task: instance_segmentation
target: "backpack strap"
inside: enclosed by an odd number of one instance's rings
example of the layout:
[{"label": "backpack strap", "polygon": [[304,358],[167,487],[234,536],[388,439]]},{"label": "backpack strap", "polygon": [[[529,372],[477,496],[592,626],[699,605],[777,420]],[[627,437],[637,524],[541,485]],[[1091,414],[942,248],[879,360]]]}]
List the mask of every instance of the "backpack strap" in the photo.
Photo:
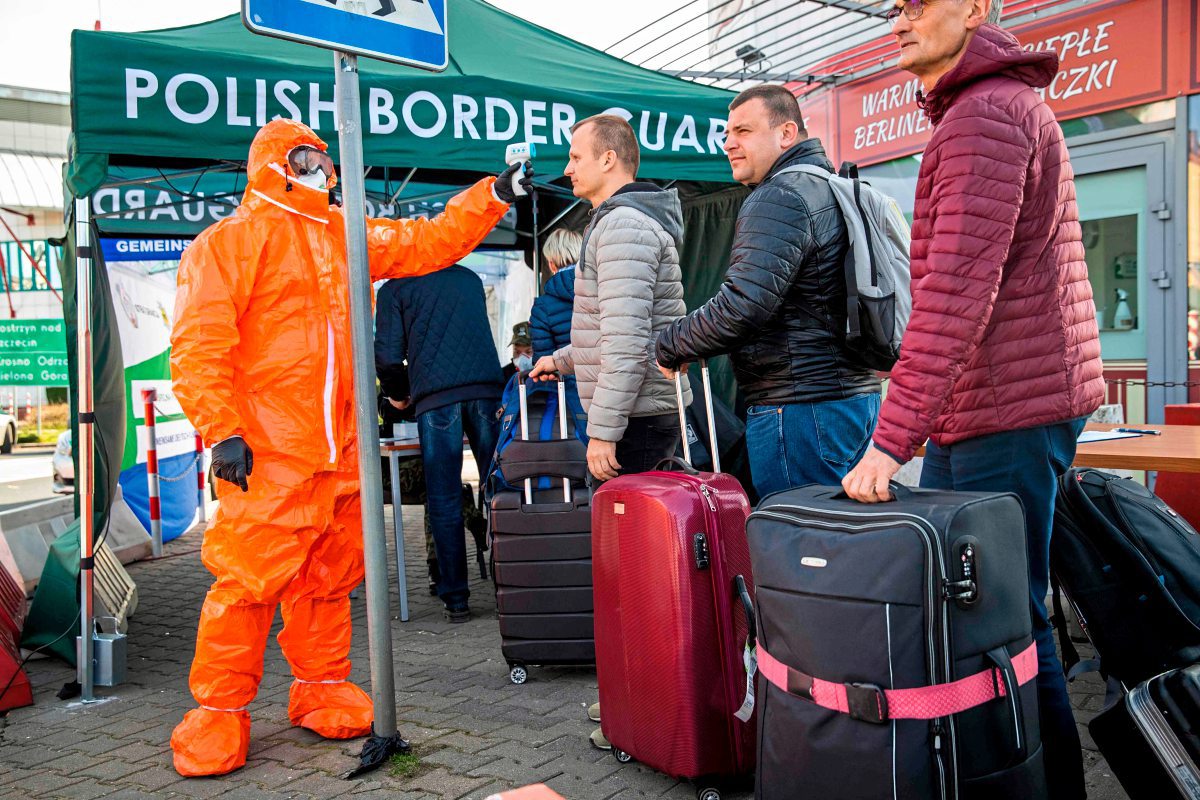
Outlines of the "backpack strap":
[{"label": "backpack strap", "polygon": [[[852,242],[844,260],[843,269],[846,294],[847,339],[858,339],[861,335],[859,308],[859,294],[853,252]],[[827,182],[836,175],[821,167],[809,164],[793,164],[778,171],[775,176],[791,173],[806,174],[823,179]],[[857,167],[853,169],[857,176]],[[861,216],[861,204],[859,208]]]},{"label": "backpack strap", "polygon": [[827,709],[846,714],[855,719],[875,724],[884,724],[893,719],[934,719],[960,713],[998,698],[1006,697],[1034,678],[1038,671],[1036,644],[1032,642],[1008,663],[1001,663],[952,682],[916,688],[898,689],[885,689],[873,684],[832,682],[811,676],[784,664],[767,652],[760,642],[757,648],[757,667],[767,681],[781,690]]}]

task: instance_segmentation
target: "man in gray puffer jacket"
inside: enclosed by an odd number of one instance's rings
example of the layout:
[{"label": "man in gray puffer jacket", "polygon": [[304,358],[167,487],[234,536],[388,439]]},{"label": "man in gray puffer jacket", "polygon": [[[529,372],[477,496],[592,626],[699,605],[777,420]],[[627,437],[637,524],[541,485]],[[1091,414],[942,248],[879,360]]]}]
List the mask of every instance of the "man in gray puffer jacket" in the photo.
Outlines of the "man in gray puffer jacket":
[{"label": "man in gray puffer jacket", "polygon": [[[674,455],[681,436],[674,385],[660,374],[653,355],[657,334],[685,314],[679,254],[683,236],[682,213],[677,192],[634,180],[640,162],[637,141],[630,125],[617,115],[597,115],[575,124],[566,175],[571,178],[574,193],[594,206],[577,269],[570,345],[538,360],[531,374],[536,377],[555,372],[576,375],[581,402],[588,415],[588,469],[600,480],[653,469],[661,459]],[[685,383],[684,403],[691,403],[691,390]]]}]

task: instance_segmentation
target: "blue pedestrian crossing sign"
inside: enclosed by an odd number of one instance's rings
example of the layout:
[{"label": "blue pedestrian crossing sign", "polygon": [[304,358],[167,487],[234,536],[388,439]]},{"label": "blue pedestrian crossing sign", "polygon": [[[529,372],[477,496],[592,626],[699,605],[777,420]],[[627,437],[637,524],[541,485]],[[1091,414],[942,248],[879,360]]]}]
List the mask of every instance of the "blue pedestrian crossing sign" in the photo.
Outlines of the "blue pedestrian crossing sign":
[{"label": "blue pedestrian crossing sign", "polygon": [[435,71],[444,70],[449,62],[447,27],[447,0],[242,0],[242,15],[245,26],[256,33]]}]

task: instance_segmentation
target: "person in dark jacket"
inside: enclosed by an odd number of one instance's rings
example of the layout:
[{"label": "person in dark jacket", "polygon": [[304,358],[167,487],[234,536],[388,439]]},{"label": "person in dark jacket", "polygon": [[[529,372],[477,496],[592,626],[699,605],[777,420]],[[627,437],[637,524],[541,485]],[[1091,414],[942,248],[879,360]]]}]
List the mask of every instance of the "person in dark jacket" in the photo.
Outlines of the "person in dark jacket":
[{"label": "person in dark jacket", "polygon": [[570,344],[571,321],[574,298],[575,266],[578,262],[582,243],[582,234],[561,227],[550,235],[543,246],[542,253],[551,274],[545,285],[543,293],[534,301],[530,319],[534,362]]},{"label": "person in dark jacket", "polygon": [[889,15],[900,47],[900,67],[918,76],[925,92],[920,104],[934,128],[918,176],[911,250],[913,311],[871,448],[842,484],[850,496],[866,503],[890,499],[888,481],[929,437],[921,480],[923,487],[967,491],[1012,492],[1020,497],[1026,515],[1032,618],[1039,659],[1037,680],[1041,731],[1051,798],[1071,800],[1085,797],[1081,750],[1045,604],[1049,575],[1049,550],[1058,478],[1074,460],[1077,436],[1104,396],[1100,343],[1080,227],[1073,174],[1061,127],[1039,92],[1058,75],[1059,59],[1054,53],[1025,51],[1014,37],[997,26],[1000,0],[963,0],[959,2],[898,2]]},{"label": "person in dark jacket", "polygon": [[428,512],[439,565],[438,594],[452,623],[469,620],[467,564],[461,499],[462,441],[465,432],[481,475],[487,475],[498,434],[497,412],[504,385],[499,359],[491,334],[482,282],[476,274],[459,264],[426,276],[388,281],[377,293],[375,360],[383,394],[398,408],[415,405],[425,473]]},{"label": "person in dark jacket", "polygon": [[846,313],[844,263],[849,245],[846,226],[828,182],[811,175],[784,172],[789,166],[807,164],[834,171],[819,140],[807,136],[795,97],[784,87],[767,85],[745,90],[731,102],[725,149],[736,181],[754,187],[738,215],[728,271],[717,295],[700,308],[664,329],[656,343],[658,365],[669,378],[682,364],[731,352],[735,375],[748,404],[746,439],[754,485],[760,496],[809,482],[835,486],[867,447],[879,407],[880,382],[873,372],[858,362],[845,345]]}]

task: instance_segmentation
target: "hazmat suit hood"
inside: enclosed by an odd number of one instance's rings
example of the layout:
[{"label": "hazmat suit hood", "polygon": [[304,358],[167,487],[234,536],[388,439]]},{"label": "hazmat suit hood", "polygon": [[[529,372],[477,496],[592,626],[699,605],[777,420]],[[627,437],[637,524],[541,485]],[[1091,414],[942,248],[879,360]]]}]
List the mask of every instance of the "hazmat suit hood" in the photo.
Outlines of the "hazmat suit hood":
[{"label": "hazmat suit hood", "polygon": [[[315,214],[323,218],[328,215],[329,199],[328,191],[314,189],[299,182],[289,166],[287,156],[293,148],[303,145],[312,146],[326,153],[329,146],[307,126],[293,119],[281,118],[270,122],[260,129],[250,147],[247,163],[247,186],[243,201],[252,208],[263,202],[284,206],[291,210],[308,215]],[[337,183],[336,173],[328,176],[327,186],[331,190]]]}]

